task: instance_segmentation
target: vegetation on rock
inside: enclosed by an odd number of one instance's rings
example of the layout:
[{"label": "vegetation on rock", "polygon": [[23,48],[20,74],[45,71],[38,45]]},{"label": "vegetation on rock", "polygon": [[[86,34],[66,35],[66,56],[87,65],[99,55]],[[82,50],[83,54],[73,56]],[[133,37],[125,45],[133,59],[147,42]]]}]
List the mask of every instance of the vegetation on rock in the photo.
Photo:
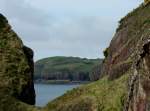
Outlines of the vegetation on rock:
[{"label": "vegetation on rock", "polygon": [[33,54],[32,50],[24,46],[21,40],[16,34],[17,33],[13,32],[7,21],[4,16],[0,14],[0,110],[3,111],[19,111],[23,107],[21,102],[18,101],[21,101],[31,105],[35,104],[35,95],[33,81],[33,69],[31,64],[33,63]]},{"label": "vegetation on rock", "polygon": [[105,62],[103,65],[102,74],[110,75],[110,78],[115,79],[116,77],[120,77],[122,75],[131,68],[131,67],[134,62],[135,55],[136,51],[137,44],[140,42],[142,42],[142,39],[146,39],[149,37],[144,35],[149,31],[149,27],[150,13],[149,15],[150,9],[150,4],[146,5],[141,4],[137,9],[135,9],[126,16],[125,17],[121,19],[119,27],[115,35],[110,44],[109,49],[109,53],[107,57],[105,58]]},{"label": "vegetation on rock", "polygon": [[106,59],[109,53],[108,52],[109,48],[106,48],[103,52],[103,53],[105,57]]},{"label": "vegetation on rock", "polygon": [[150,3],[150,0],[145,0],[143,1],[147,4]]},{"label": "vegetation on rock", "polygon": [[64,57],[58,56],[60,57],[51,57],[40,60],[35,63],[35,81],[36,79],[53,80],[61,80],[78,81],[88,81],[90,80],[90,76],[89,76],[92,72],[93,67],[101,63],[102,60],[100,59],[90,59],[75,57]]}]

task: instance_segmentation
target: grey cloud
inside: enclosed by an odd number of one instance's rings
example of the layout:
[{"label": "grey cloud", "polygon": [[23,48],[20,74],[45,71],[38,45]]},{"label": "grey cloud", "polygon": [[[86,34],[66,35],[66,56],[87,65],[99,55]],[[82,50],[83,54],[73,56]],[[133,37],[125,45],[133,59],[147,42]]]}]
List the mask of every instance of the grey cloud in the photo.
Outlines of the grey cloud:
[{"label": "grey cloud", "polygon": [[49,38],[49,29],[43,26],[38,25],[34,25],[27,22],[23,22],[17,19],[12,19],[11,18],[10,23],[13,27],[12,27],[23,40],[32,42],[33,41],[42,41],[40,42],[44,41],[47,41]]},{"label": "grey cloud", "polygon": [[[3,8],[2,10],[1,8],[2,12],[3,12],[10,18],[15,18],[20,20],[23,21],[36,25],[38,24],[41,25],[47,25],[49,20],[48,19],[48,18],[51,19],[51,17],[47,16],[46,13],[42,12],[39,10],[30,6],[30,5],[25,2],[25,0],[2,0],[4,5]],[[44,21],[43,19],[44,17]]]},{"label": "grey cloud", "polygon": [[[90,12],[86,11],[86,12],[84,8],[88,9],[88,7],[83,7],[83,11],[82,9],[78,10],[84,13],[83,15],[80,14],[78,15],[79,12],[73,13],[70,15],[64,15],[62,16],[63,13],[56,13],[55,15],[55,12],[61,12],[57,7],[57,10],[50,10],[51,8],[46,7],[47,11],[43,10],[42,9],[44,5],[37,5],[41,7],[41,8],[34,7],[34,5],[30,3],[30,0],[0,0],[0,11],[7,16],[14,30],[21,36],[24,41],[24,43],[34,49],[35,53],[35,57],[36,61],[37,59],[49,56],[62,56],[60,55],[69,56],[77,56],[93,58],[98,57],[103,57],[103,50],[108,46],[118,24],[116,18],[124,14],[123,12],[121,15],[119,10],[119,14],[114,10],[110,12],[114,12],[113,14],[117,15],[117,17],[109,17],[113,15],[111,14],[108,16],[104,14],[98,14],[100,13],[104,11],[105,12],[109,12],[102,9],[99,13],[97,10],[94,12]],[[91,13],[97,13],[96,15],[92,16],[89,14],[93,14]],[[35,5],[37,0],[31,0],[31,2],[34,1]],[[74,12],[77,9],[73,9]],[[96,10],[92,8],[91,6],[91,9]],[[80,7],[81,9],[81,5],[80,3]],[[98,3],[97,6],[98,8]],[[50,13],[53,12],[52,14]]]},{"label": "grey cloud", "polygon": [[13,27],[14,30],[21,36],[23,40],[30,41],[37,41],[41,40],[43,41],[48,40],[49,33],[48,28],[50,24],[49,20],[53,21],[52,20],[51,17],[47,15],[43,12],[37,9],[32,7],[23,0],[1,0],[1,2],[0,2],[2,6],[0,10],[8,19],[10,23]]},{"label": "grey cloud", "polygon": [[[105,45],[106,43],[106,41],[112,37],[114,30],[115,26],[116,25],[109,22],[111,21],[106,21],[101,19],[100,17],[94,16],[87,16],[85,17],[81,17],[77,19],[73,18],[69,18],[72,19],[71,22],[70,22],[64,25],[60,26],[54,30],[51,36],[53,36],[59,38],[59,40],[69,43],[73,43],[80,42],[82,46],[83,45],[92,44],[94,45],[99,42],[99,44],[104,41]],[[54,39],[56,38],[51,38]],[[110,33],[107,33],[108,32]]]}]

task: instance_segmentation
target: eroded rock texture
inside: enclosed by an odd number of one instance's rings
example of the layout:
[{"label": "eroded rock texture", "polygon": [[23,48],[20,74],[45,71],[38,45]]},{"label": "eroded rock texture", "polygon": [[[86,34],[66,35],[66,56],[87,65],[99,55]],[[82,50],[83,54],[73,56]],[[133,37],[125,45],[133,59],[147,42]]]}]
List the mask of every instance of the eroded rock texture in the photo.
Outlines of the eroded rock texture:
[{"label": "eroded rock texture", "polygon": [[130,81],[130,88],[128,97],[127,102],[125,105],[125,111],[149,111],[150,109],[150,35],[149,38],[145,40],[143,44],[142,45],[141,44],[142,48],[138,50],[137,57],[136,61],[133,67],[134,71],[132,77],[132,79]]},{"label": "eroded rock texture", "polygon": [[120,25],[116,32],[116,33],[110,44],[110,46],[107,50],[107,56],[104,63],[102,70],[102,74],[107,75],[108,75],[110,80],[114,80],[125,74],[127,74],[127,72],[131,72],[131,76],[129,80],[128,93],[128,94],[125,100],[124,111],[150,111],[150,4],[148,1],[147,4],[143,4],[132,12],[130,13],[124,18],[120,21]]},{"label": "eroded rock texture", "polygon": [[[134,59],[136,54],[136,50],[137,44],[140,44],[142,38],[145,39],[143,38],[147,39],[148,37],[149,30],[150,26],[150,4],[146,5],[142,5],[138,8],[134,10],[134,11],[130,13],[120,21],[120,25],[116,32],[116,33],[110,44],[110,45],[107,51],[108,55],[103,66],[102,70],[102,74],[107,75],[109,75],[110,80],[115,79],[126,73],[127,71],[131,69],[132,65],[133,64],[135,60]],[[147,37],[146,35],[147,33]]]},{"label": "eroded rock texture", "polygon": [[[17,99],[21,100],[21,101],[32,105],[35,104],[35,94],[33,82],[33,58],[33,51],[29,48],[23,45],[22,41],[21,40],[17,35],[11,28],[11,27],[5,17],[1,14],[0,15],[0,105],[1,111],[5,106],[6,103],[12,100],[7,100],[10,96]],[[8,106],[9,108],[9,103]]]}]

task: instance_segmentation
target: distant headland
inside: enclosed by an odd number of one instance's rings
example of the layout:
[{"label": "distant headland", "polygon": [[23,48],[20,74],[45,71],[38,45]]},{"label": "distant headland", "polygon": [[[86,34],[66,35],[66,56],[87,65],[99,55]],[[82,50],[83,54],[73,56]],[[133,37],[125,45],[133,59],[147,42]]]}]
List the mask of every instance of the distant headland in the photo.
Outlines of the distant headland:
[{"label": "distant headland", "polygon": [[[88,81],[92,81],[94,77],[93,73],[95,69],[96,66],[99,66],[100,69],[100,64],[102,63],[103,59],[91,59],[76,57],[72,57],[58,56],[54,56],[56,57],[51,57],[42,59],[35,62],[35,64],[34,69],[35,67],[34,79],[35,83],[39,83],[54,84],[68,84],[87,83]],[[97,75],[98,77],[96,78],[99,78],[99,74]]]}]

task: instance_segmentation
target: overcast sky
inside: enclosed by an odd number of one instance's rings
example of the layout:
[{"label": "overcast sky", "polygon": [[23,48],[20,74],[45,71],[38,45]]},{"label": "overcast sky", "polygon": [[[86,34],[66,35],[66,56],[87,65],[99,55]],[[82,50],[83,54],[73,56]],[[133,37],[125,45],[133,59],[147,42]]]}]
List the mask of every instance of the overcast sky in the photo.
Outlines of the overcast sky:
[{"label": "overcast sky", "polygon": [[8,19],[13,28],[21,38],[23,40],[24,44],[30,47],[34,50],[35,54],[35,60],[37,60],[45,57],[54,56],[75,56],[91,58],[99,58],[103,57],[103,51],[109,44],[113,36],[118,25],[118,21],[130,11],[137,7],[143,0],[0,0],[0,13],[4,14]]}]

